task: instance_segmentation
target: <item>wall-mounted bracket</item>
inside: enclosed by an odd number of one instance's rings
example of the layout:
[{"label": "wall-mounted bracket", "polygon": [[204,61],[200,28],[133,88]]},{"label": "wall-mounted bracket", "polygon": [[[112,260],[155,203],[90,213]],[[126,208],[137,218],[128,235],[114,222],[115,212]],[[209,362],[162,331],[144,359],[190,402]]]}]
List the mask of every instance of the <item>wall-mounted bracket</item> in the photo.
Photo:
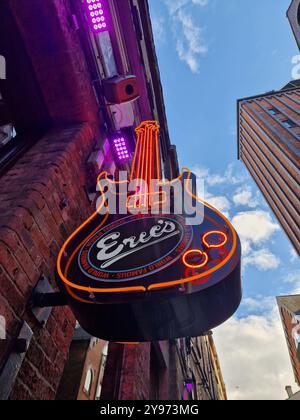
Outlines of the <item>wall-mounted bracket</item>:
[{"label": "wall-mounted bracket", "polygon": [[13,348],[3,369],[0,376],[0,401],[8,400],[24,360],[30,344],[31,340],[33,336],[33,332],[26,322],[24,322],[19,335],[17,339],[13,342]]},{"label": "wall-mounted bracket", "polygon": [[64,295],[59,292],[55,292],[48,279],[44,276],[42,276],[36,286],[29,300],[28,308],[41,326],[44,326],[47,322],[53,308],[54,307],[59,307],[67,305],[67,301]]}]

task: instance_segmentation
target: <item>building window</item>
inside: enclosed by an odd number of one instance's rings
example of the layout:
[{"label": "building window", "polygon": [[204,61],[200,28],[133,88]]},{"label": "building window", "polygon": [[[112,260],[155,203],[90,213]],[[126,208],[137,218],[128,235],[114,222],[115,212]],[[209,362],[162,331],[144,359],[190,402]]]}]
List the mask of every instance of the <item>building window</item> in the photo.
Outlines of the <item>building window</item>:
[{"label": "building window", "polygon": [[293,120],[287,119],[283,121],[282,120],[283,125],[287,128],[291,129],[297,127],[297,124],[292,121]]},{"label": "building window", "polygon": [[300,4],[299,4],[297,12],[297,20],[299,27],[300,25]]},{"label": "building window", "polygon": [[17,133],[16,132],[14,125],[10,121],[8,114],[7,109],[2,96],[1,91],[0,92],[0,161],[5,154],[7,149],[15,138]]},{"label": "building window", "polygon": [[278,115],[280,112],[279,110],[273,107],[269,109],[269,113],[274,116]]},{"label": "building window", "polygon": [[102,351],[102,355],[100,369],[98,384],[95,400],[99,400],[101,399],[101,395],[103,382],[108,355],[108,350],[109,346],[108,343],[106,343]]},{"label": "building window", "polygon": [[93,381],[94,373],[93,375],[93,370],[90,368],[87,372],[84,387],[84,392],[88,395],[90,395],[91,391],[91,389]]},{"label": "building window", "polygon": [[21,33],[10,9],[9,3],[0,1],[0,56],[5,57],[6,70],[5,73],[6,78],[0,78],[0,176],[7,172],[24,154],[31,147],[45,134],[52,123],[43,93],[36,74],[33,63],[29,56]]},{"label": "building window", "polygon": [[14,124],[6,124],[8,125],[0,126],[0,150],[2,149],[10,142],[16,137],[16,131],[13,125]]}]

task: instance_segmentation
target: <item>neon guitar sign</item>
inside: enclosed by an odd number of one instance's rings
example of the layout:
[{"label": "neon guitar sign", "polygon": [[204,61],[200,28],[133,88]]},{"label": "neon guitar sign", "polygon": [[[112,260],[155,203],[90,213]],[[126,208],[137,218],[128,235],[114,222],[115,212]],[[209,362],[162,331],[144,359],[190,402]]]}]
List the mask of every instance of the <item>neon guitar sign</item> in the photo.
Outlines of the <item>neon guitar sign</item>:
[{"label": "neon guitar sign", "polygon": [[158,123],[146,122],[136,129],[137,143],[131,174],[131,181],[136,178],[144,181],[134,192],[126,193],[125,201],[127,208],[126,214],[116,214],[110,210],[107,192],[101,180],[114,186],[118,200],[124,199],[124,182],[109,179],[106,173],[99,175],[98,181],[100,193],[96,212],[70,236],[60,252],[57,263],[57,279],[60,287],[66,295],[79,322],[91,335],[111,341],[124,342],[137,342],[161,340],[190,336],[197,336],[223,323],[233,315],[241,301],[241,273],[240,266],[241,250],[239,238],[229,221],[217,210],[197,197],[191,187],[192,173],[185,169],[176,181],[182,184],[185,192],[194,202],[193,211],[198,213],[200,224],[188,223],[188,212],[179,215],[174,211],[158,213],[153,211],[154,204],[159,204],[164,208],[165,197],[161,190],[153,190],[152,179],[158,179],[162,187],[168,183],[162,181]]}]

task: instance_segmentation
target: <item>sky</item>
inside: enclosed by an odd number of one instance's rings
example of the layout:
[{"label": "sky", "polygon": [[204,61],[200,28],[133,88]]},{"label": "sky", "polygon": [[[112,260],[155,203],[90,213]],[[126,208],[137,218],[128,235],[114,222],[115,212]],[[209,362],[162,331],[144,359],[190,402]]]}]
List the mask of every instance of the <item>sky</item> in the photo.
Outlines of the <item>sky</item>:
[{"label": "sky", "polygon": [[240,309],[232,319],[214,331],[214,334],[229,398],[233,400],[281,400],[287,398],[284,386],[291,385],[297,390],[276,302],[276,296],[300,292],[300,263],[299,259],[264,199],[241,162],[237,158],[237,130],[236,101],[241,98],[281,88],[291,80],[293,68],[292,58],[300,54],[285,14],[292,0],[167,0],[149,0],[162,81],[171,140],[177,147],[181,166],[187,166],[205,181],[205,198],[228,216],[241,236],[243,251],[243,281],[244,297]]}]

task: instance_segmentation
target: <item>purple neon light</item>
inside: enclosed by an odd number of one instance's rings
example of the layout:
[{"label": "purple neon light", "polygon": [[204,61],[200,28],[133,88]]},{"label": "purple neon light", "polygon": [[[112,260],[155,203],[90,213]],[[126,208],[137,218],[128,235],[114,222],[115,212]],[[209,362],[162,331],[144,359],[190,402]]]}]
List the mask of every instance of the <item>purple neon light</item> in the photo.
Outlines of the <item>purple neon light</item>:
[{"label": "purple neon light", "polygon": [[115,150],[116,153],[120,162],[122,162],[126,161],[130,159],[130,153],[128,148],[127,143],[124,137],[119,137],[121,138],[118,138],[113,141]]},{"label": "purple neon light", "polygon": [[193,384],[191,383],[187,383],[186,386],[186,388],[188,392],[192,392],[193,390]]},{"label": "purple neon light", "polygon": [[107,7],[108,6],[104,3],[108,1],[106,0],[85,0],[86,7],[90,24],[92,31],[96,33],[109,30],[108,29],[107,14],[105,11],[105,6]]}]

